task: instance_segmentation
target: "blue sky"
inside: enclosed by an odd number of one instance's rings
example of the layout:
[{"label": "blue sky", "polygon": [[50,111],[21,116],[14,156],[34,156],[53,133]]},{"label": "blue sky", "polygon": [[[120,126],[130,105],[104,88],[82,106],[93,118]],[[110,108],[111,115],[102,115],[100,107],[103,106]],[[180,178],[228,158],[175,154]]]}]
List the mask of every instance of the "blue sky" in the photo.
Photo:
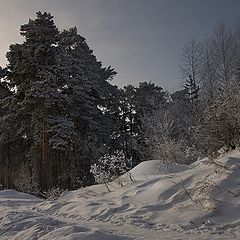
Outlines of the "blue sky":
[{"label": "blue sky", "polygon": [[136,85],[141,81],[151,81],[169,90],[178,88],[180,81],[178,72],[179,58],[183,47],[187,42],[193,38],[201,40],[209,33],[213,32],[216,26],[220,22],[224,22],[231,25],[235,22],[240,22],[240,1],[236,0],[40,0],[1,0],[0,15],[0,64],[5,66],[6,62],[5,54],[10,44],[22,41],[19,30],[20,25],[26,23],[29,18],[34,18],[37,11],[46,11],[50,12],[54,15],[56,25],[61,29],[75,26],[79,29],[79,33],[85,37],[89,45],[93,50],[98,59],[102,61],[105,66],[112,65],[118,73],[112,83],[122,86],[128,84],[132,84]]}]

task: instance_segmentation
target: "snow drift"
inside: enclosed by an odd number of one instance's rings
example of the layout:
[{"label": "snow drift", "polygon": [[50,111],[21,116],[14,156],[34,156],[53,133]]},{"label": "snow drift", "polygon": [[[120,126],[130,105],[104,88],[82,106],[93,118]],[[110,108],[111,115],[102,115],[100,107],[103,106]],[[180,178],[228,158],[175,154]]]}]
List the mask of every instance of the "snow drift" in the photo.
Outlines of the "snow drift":
[{"label": "snow drift", "polygon": [[[185,240],[189,233],[192,239],[226,239],[230,237],[240,238],[240,152],[236,151],[218,159],[202,159],[189,166],[176,164],[172,165],[165,165],[156,160],[144,162],[140,164],[116,181],[109,183],[110,194],[104,185],[96,185],[74,191],[65,191],[58,201],[45,201],[20,193],[8,191],[0,191],[1,220],[0,229],[0,239],[159,239],[163,236],[167,239],[173,238],[173,233]],[[16,199],[26,199],[27,205],[15,205]],[[119,180],[124,186],[120,187]],[[130,175],[134,182],[130,181]]]},{"label": "snow drift", "polygon": [[[61,210],[58,214],[64,213],[73,214],[79,213],[89,220],[93,220],[110,221],[114,223],[126,223],[134,225],[149,225],[153,228],[158,228],[162,225],[180,224],[183,228],[196,227],[200,227],[203,223],[210,222],[215,226],[219,226],[238,223],[240,220],[240,182],[240,152],[235,152],[215,161],[210,161],[207,159],[200,160],[189,166],[175,164],[173,165],[165,165],[156,160],[154,161],[143,162],[130,171],[135,182],[132,184],[128,183],[124,188],[117,187],[117,183],[111,183],[112,192],[107,194],[103,185],[98,185],[72,192],[66,192],[59,201],[68,202],[68,204],[61,206]],[[124,175],[123,182],[125,182],[128,175]]]}]

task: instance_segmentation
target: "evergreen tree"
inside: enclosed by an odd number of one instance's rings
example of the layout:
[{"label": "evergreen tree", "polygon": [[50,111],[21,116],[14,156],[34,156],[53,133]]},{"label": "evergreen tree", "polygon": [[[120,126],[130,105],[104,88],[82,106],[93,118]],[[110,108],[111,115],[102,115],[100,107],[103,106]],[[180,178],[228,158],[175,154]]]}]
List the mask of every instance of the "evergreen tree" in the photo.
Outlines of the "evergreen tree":
[{"label": "evergreen tree", "polygon": [[166,107],[167,99],[167,95],[161,87],[157,86],[153,83],[141,82],[138,88],[136,88],[136,92],[134,98],[136,115],[135,113],[135,126],[136,124],[135,130],[136,134],[135,135],[135,147],[137,150],[137,152],[133,158],[134,164],[140,161],[148,159],[151,153],[147,142],[145,125],[143,124],[143,120],[147,118],[152,116],[154,112],[158,110]]},{"label": "evergreen tree", "polygon": [[187,83],[185,84],[185,88],[187,91],[188,97],[193,109],[195,108],[199,95],[199,86],[197,86],[196,81],[191,77],[193,76],[189,75],[189,80],[186,80]]},{"label": "evergreen tree", "polygon": [[109,111],[108,100],[113,94],[115,88],[108,82],[116,73],[111,67],[103,68],[101,63],[96,58],[83,37],[78,34],[76,27],[60,33],[54,23],[53,18],[49,13],[38,12],[36,20],[31,20],[26,24],[21,26],[21,34],[25,39],[24,43],[11,45],[7,56],[9,63],[6,71],[7,75],[1,84],[6,86],[10,94],[1,101],[3,111],[2,124],[6,129],[1,132],[1,139],[8,137],[12,143],[17,138],[17,142],[23,146],[23,151],[20,165],[26,165],[32,182],[36,182],[41,191],[56,186],[67,188],[72,187],[76,179],[82,171],[85,175],[89,175],[91,162],[100,157],[97,149],[102,148],[107,140],[106,133],[100,128],[104,118],[103,108]]},{"label": "evergreen tree", "polygon": [[134,139],[136,135],[136,119],[135,117],[136,113],[135,104],[136,106],[135,99],[136,89],[131,85],[126,85],[128,86],[124,86],[124,88],[120,90],[119,111],[120,131],[121,145],[123,150],[126,157],[133,157],[134,153]]},{"label": "evergreen tree", "polygon": [[111,130],[113,126],[111,116],[111,102],[116,92],[116,87],[112,86],[107,80],[110,80],[116,73],[111,67],[103,68],[101,62],[97,61],[96,57],[93,55],[93,51],[89,48],[84,38],[78,34],[76,28],[70,28],[72,29],[61,31],[59,45],[64,52],[63,63],[66,69],[63,72],[69,80],[69,84],[64,86],[64,92],[69,96],[71,103],[71,108],[69,109],[69,113],[75,124],[77,134],[73,146],[72,163],[72,167],[75,174],[80,175],[81,183],[90,177],[89,172],[91,164],[95,162],[105,150],[104,145],[110,141]]}]

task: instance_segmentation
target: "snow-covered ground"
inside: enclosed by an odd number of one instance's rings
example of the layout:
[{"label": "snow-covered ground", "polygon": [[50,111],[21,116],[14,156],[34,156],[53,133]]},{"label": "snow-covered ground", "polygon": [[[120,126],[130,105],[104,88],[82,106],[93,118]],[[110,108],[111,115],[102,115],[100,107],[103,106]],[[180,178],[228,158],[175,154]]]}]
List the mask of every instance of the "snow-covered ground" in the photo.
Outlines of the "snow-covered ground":
[{"label": "snow-covered ground", "polygon": [[[65,191],[58,200],[44,200],[11,190],[0,191],[0,239],[17,240],[50,239],[67,240],[84,239],[119,240],[128,239],[149,240],[158,239],[195,240],[200,239],[204,240],[225,239],[240,239],[240,152],[236,151],[211,162],[207,159],[200,160],[189,166],[181,165],[165,165],[156,160],[143,162],[130,171],[133,183],[130,179],[130,173],[126,174],[119,180],[108,184],[111,190],[109,194],[105,185],[97,185],[73,191]],[[119,181],[125,186],[120,186]]]}]

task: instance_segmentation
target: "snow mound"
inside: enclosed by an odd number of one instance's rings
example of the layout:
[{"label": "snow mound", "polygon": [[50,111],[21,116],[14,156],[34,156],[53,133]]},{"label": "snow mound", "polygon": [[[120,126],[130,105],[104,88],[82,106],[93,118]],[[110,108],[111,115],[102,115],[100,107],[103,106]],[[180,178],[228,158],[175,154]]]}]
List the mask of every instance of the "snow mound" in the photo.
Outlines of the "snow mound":
[{"label": "snow mound", "polygon": [[123,187],[117,186],[116,183],[108,183],[112,190],[112,192],[108,194],[104,185],[97,185],[67,193],[62,197],[61,201],[68,203],[58,209],[57,216],[66,213],[74,217],[80,214],[89,220],[111,222],[115,224],[128,224],[145,228],[160,229],[165,229],[165,226],[173,226],[180,231],[194,229],[217,232],[221,229],[231,229],[231,227],[238,228],[240,221],[240,152],[237,151],[216,160],[206,159],[198,161],[190,166],[180,165],[165,165],[157,160],[143,162],[130,171],[130,173],[136,182],[127,184]]},{"label": "snow mound", "polygon": [[38,200],[40,199],[36,197],[28,194],[23,193],[13,190],[3,190],[1,191],[0,192],[0,201],[5,199],[12,200]]},{"label": "snow mound", "polygon": [[150,161],[146,161],[141,163],[131,170],[130,172],[134,178],[139,178],[147,176],[154,176],[162,174],[169,174],[174,173],[181,172],[190,168],[186,165],[178,164],[174,163],[170,164],[165,164],[160,160],[152,160]]},{"label": "snow mound", "polygon": [[[236,151],[220,158],[199,160],[190,166],[180,165],[169,165],[163,164],[158,160],[143,162],[119,179],[108,184],[111,190],[109,194],[105,185],[96,185],[74,191],[65,191],[59,200],[53,201],[40,201],[36,202],[35,197],[13,191],[0,191],[0,239],[16,239],[20,240],[27,239],[62,239],[66,240],[75,239],[136,239],[140,240],[145,239],[153,240],[162,239],[202,239],[206,240],[229,239],[234,238],[240,240],[240,152]],[[20,204],[12,203],[9,199],[24,199]],[[131,177],[134,181],[130,181],[125,180]]]}]

